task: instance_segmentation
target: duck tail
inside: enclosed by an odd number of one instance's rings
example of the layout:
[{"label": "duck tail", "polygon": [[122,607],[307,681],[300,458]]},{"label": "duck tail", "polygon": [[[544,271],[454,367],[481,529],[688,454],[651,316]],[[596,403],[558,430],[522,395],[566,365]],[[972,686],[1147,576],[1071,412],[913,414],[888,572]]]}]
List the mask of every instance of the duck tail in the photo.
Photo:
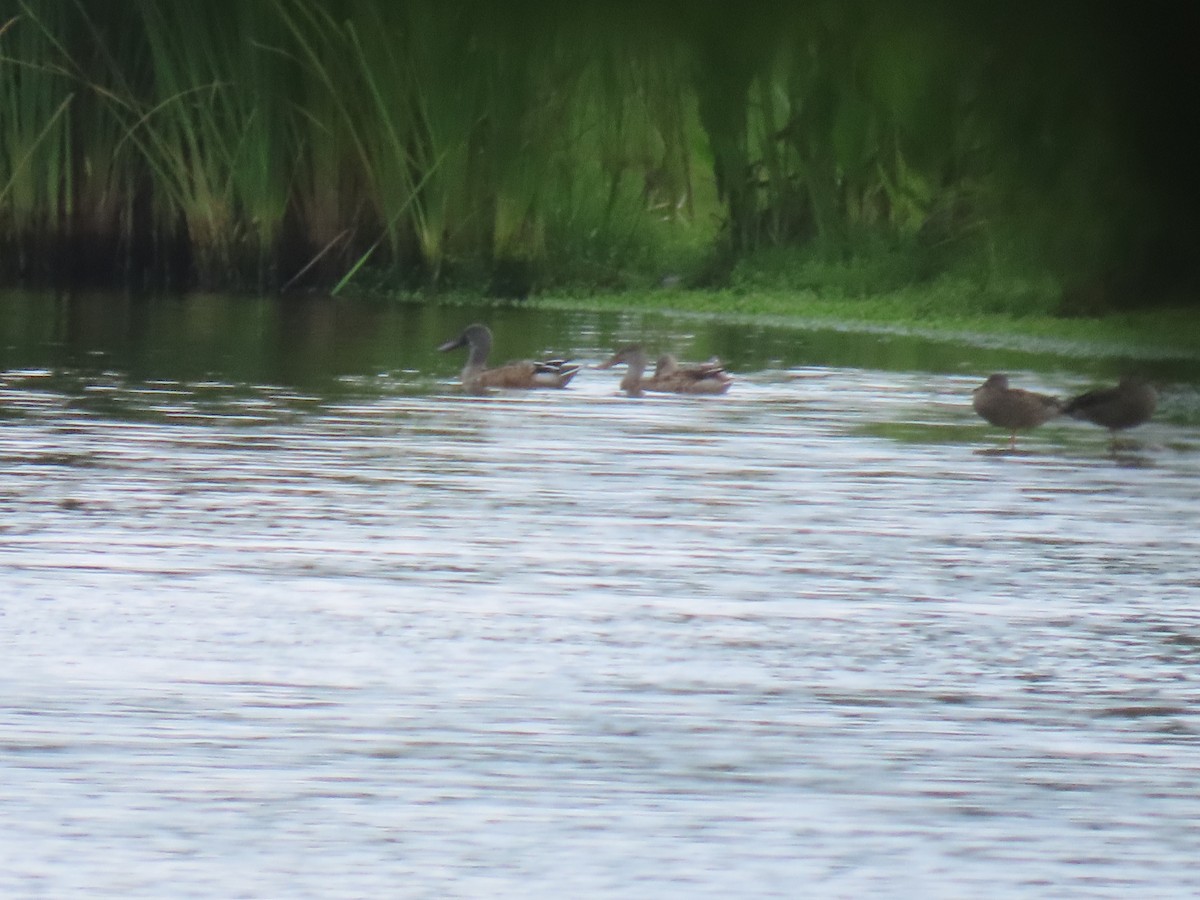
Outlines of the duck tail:
[{"label": "duck tail", "polygon": [[552,380],[560,386],[564,386],[581,370],[581,364],[574,363],[564,359],[551,359],[535,362],[535,377]]},{"label": "duck tail", "polygon": [[581,369],[581,364],[569,363],[564,362],[559,369],[561,384],[565,387]]}]

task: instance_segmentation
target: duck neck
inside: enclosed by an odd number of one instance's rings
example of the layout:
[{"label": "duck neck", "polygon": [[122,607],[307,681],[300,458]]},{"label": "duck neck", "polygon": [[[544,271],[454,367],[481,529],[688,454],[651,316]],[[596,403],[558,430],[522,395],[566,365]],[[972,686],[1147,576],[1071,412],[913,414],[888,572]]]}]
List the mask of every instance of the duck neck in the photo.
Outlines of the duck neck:
[{"label": "duck neck", "polygon": [[485,334],[471,336],[469,343],[469,350],[467,362],[463,370],[464,378],[484,370],[487,362],[491,347],[491,341],[489,336]]},{"label": "duck neck", "polygon": [[679,369],[678,361],[670,354],[664,354],[658,358],[655,373],[655,377],[663,377],[672,374]]},{"label": "duck neck", "polygon": [[627,370],[625,375],[620,383],[620,387],[630,396],[638,396],[642,394],[642,380],[646,365],[646,358],[644,352],[638,351],[630,354],[626,360]]}]

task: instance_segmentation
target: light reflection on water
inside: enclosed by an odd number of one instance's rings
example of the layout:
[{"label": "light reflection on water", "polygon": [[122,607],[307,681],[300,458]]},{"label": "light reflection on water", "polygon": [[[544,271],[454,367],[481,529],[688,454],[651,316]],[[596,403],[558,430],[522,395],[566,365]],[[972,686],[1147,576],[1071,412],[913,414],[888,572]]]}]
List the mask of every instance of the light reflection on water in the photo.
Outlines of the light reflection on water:
[{"label": "light reflection on water", "polygon": [[35,370],[8,371],[0,381],[0,535],[0,802],[11,825],[0,843],[0,890],[9,895],[244,896],[942,896],[1191,894],[1200,888],[1196,818],[1200,564],[1200,431],[1195,422],[1154,421],[1120,457],[1108,456],[1103,433],[1067,421],[1023,439],[1018,454],[981,453],[1005,442],[971,415],[967,399],[977,376],[812,366],[743,372],[728,398],[624,398],[614,394],[617,374],[586,371],[569,391],[464,397],[436,378],[400,372],[347,396],[220,382],[127,381],[119,371],[90,375],[69,395]]}]

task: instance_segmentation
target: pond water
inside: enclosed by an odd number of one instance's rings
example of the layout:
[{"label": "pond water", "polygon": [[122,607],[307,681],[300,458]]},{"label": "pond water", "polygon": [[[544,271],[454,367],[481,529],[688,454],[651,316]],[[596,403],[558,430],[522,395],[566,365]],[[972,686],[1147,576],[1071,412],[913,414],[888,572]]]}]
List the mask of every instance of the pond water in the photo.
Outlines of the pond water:
[{"label": "pond water", "polygon": [[[1113,454],[1103,431],[1067,419],[1020,438],[1017,452],[970,411],[970,389],[999,368],[1023,386],[1063,394],[1110,378],[1133,363],[1067,345],[1030,351],[968,342],[651,315],[541,312],[205,297],[147,300],[14,294],[0,296],[0,735],[0,894],[7,896],[242,897],[403,897],[1186,896],[1200,892],[1200,361],[1187,357],[1137,360],[1162,387],[1161,412]],[[738,378],[727,397],[629,399],[615,393],[620,372],[584,370],[568,390],[465,396],[454,387],[462,356],[432,349],[475,319],[494,325],[497,360],[554,352],[592,363],[632,339],[697,360],[718,353]]]}]

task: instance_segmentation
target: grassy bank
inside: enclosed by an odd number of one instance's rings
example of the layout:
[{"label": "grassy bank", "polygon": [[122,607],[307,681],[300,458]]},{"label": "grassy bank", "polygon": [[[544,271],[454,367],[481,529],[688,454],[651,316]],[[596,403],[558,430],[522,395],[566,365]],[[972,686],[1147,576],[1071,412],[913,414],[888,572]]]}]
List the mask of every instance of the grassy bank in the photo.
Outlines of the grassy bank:
[{"label": "grassy bank", "polygon": [[827,292],[770,290],[752,292],[667,289],[648,292],[628,292],[583,296],[547,295],[527,302],[537,308],[625,310],[635,312],[668,312],[742,320],[959,337],[994,346],[1034,349],[1039,345],[1074,344],[1081,355],[1091,352],[1134,357],[1193,356],[1200,354],[1200,320],[1190,308],[1178,307],[1115,313],[1097,317],[1063,317],[1055,314],[1049,298],[1039,307],[1023,292],[1010,302],[1016,313],[1007,308],[1001,292],[983,293],[971,285],[947,280],[932,287],[911,287],[868,296],[850,296]]},{"label": "grassy bank", "polygon": [[597,309],[679,313],[741,320],[833,326],[838,328],[964,337],[975,343],[1031,349],[1034,343],[1069,342],[1085,354],[1090,347],[1106,355],[1192,355],[1200,353],[1200,320],[1191,297],[1180,302],[1130,308],[1091,309],[1086,315],[1071,314],[1064,306],[1062,281],[1022,261],[1019,253],[987,254],[969,252],[941,259],[938,267],[952,271],[931,275],[927,257],[915,242],[868,245],[854,254],[841,254],[820,248],[801,251],[780,249],[747,255],[732,266],[725,288],[696,288],[691,270],[661,280],[672,286],[614,291],[552,290],[524,302],[530,306],[560,309]]}]

